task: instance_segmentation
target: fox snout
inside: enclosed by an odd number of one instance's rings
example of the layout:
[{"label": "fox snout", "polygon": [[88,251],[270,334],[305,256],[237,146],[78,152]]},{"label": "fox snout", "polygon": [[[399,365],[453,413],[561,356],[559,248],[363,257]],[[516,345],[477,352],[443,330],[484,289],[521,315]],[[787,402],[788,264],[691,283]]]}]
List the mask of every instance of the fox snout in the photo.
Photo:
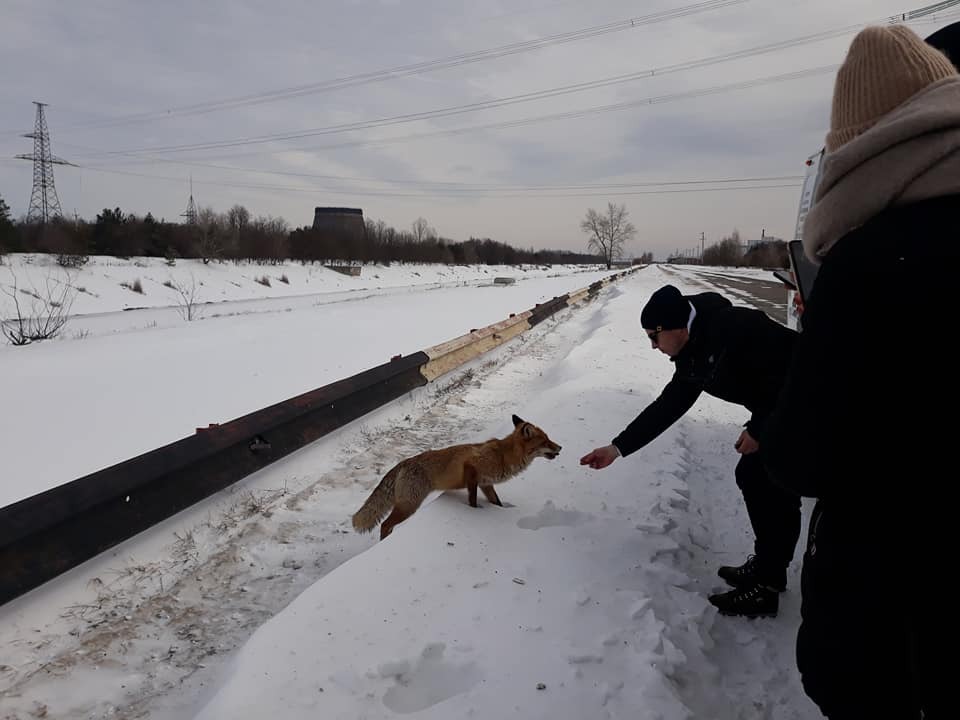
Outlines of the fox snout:
[{"label": "fox snout", "polygon": [[514,415],[513,420],[515,427],[515,431],[522,439],[525,454],[530,458],[543,457],[553,460],[558,456],[562,448],[551,440],[542,429]]}]

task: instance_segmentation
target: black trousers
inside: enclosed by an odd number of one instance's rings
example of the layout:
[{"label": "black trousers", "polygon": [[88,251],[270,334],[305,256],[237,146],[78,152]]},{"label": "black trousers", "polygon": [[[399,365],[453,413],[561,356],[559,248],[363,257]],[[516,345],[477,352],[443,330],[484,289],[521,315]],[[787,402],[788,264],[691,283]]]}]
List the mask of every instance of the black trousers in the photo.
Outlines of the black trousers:
[{"label": "black trousers", "polygon": [[775,584],[785,581],[785,572],[793,557],[801,530],[801,502],[800,497],[775,484],[771,479],[765,467],[761,450],[741,457],[735,471],[736,481],[742,493],[755,537],[754,552],[761,569],[771,574],[771,581]]},{"label": "black trousers", "polygon": [[928,720],[956,716],[954,663],[950,658],[956,648],[957,632],[952,599],[945,591],[943,576],[952,572],[951,567],[936,563],[936,556],[946,554],[945,523],[929,532],[922,520],[898,524],[893,510],[878,511],[858,505],[846,506],[819,501],[812,517],[802,575],[802,619],[797,642],[797,660],[805,691],[830,720],[881,718],[918,720],[921,716]]}]

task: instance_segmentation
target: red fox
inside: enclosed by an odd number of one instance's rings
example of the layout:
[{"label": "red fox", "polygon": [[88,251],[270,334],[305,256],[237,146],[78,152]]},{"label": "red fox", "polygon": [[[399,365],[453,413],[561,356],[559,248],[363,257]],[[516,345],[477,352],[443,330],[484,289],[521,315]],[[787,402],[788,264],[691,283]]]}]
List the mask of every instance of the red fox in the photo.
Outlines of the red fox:
[{"label": "red fox", "polygon": [[427,451],[402,461],[386,474],[357,513],[353,517],[353,526],[359,532],[369,532],[393,508],[381,527],[380,540],[389,536],[395,526],[413,514],[432,490],[467,489],[470,507],[477,507],[477,488],[481,489],[486,498],[495,505],[503,506],[492,485],[503,482],[520,473],[537,457],[556,458],[562,448],[551,440],[540,428],[513,415],[514,431],[504,439],[492,439],[482,443],[457,445],[438,450]]}]

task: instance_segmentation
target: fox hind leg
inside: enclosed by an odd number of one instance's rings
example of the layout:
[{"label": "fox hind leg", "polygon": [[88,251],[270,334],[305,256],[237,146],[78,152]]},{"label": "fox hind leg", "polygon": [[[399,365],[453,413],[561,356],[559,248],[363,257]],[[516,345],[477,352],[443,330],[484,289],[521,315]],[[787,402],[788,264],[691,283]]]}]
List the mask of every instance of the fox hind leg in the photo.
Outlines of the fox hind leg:
[{"label": "fox hind leg", "polygon": [[395,525],[405,520],[416,511],[416,507],[410,508],[408,504],[398,502],[394,507],[390,515],[383,521],[380,531],[380,539],[382,540],[389,536]]},{"label": "fox hind leg", "polygon": [[409,468],[404,471],[403,479],[397,485],[393,510],[381,526],[381,540],[389,536],[395,525],[405,520],[415,512],[430,493],[432,486],[430,479],[422,469],[416,468]]},{"label": "fox hind leg", "polygon": [[492,485],[479,486],[488,501],[493,504],[502,507],[504,507],[496,491]]}]

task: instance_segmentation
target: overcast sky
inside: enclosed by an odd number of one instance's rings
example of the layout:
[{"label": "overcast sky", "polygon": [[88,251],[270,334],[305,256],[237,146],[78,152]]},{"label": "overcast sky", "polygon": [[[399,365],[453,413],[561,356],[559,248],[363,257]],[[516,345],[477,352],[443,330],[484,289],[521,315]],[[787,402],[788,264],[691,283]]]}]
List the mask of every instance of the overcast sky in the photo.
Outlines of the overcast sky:
[{"label": "overcast sky", "polygon": [[[64,213],[92,219],[105,206],[177,221],[187,204],[191,174],[196,202],[223,211],[240,202],[255,215],[281,215],[295,227],[311,223],[315,205],[350,206],[402,229],[422,215],[446,238],[490,237],[520,247],[583,249],[586,241],[578,225],[588,208],[624,202],[639,233],[627,250],[658,255],[716,240],[736,227],[744,238],[793,235],[805,158],[819,149],[828,125],[832,70],[794,78],[767,79],[841,63],[853,32],[770,52],[503,106],[347,131],[337,126],[463,106],[664,68],[867,23],[926,5],[932,0],[718,0],[457,2],[453,0],[359,0],[336,2],[233,0],[143,2],[3,0],[0,28],[0,193],[18,217],[28,210],[32,165],[12,156],[33,151],[31,141],[18,135],[34,128],[34,99],[46,102],[53,152],[80,167],[56,167],[56,183]],[[484,51],[607,25],[611,31],[515,53],[491,52],[484,59],[330,89],[323,82]],[[737,190],[705,191],[722,185],[675,184],[735,178],[778,178]],[[957,8],[933,22],[912,25],[923,37],[958,17]],[[176,146],[242,143],[184,151]],[[264,142],[272,137],[305,133],[310,136]],[[766,81],[746,88],[726,87],[754,80]],[[597,112],[597,108],[628,103],[627,108]]]}]

